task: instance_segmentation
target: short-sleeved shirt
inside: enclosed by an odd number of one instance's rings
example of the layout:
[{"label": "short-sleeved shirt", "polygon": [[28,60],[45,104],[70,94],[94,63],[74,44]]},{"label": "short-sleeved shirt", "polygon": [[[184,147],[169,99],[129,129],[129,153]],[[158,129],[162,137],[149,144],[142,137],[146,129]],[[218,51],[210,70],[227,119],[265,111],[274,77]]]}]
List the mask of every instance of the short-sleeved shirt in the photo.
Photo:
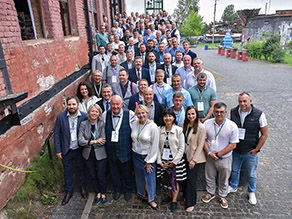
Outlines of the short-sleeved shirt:
[{"label": "short-sleeved shirt", "polygon": [[151,85],[150,84],[150,88],[152,88],[155,95],[156,93],[157,98],[159,103],[162,104],[164,93],[167,90],[171,89],[171,86],[165,83],[164,82],[162,86],[160,86],[156,83]]},{"label": "short-sleeved shirt", "polygon": [[[219,126],[215,121],[215,118],[213,118],[208,120],[204,123],[206,131],[206,136],[207,142],[211,152],[216,151],[220,151],[225,148],[228,144],[233,143],[239,143],[238,127],[237,126],[234,122],[226,118],[224,123]],[[222,156],[223,159],[232,155],[232,151]],[[215,130],[217,134],[219,131],[219,133],[215,140],[215,132]],[[216,148],[214,145],[214,141],[216,140],[217,144]],[[222,128],[220,132],[220,130],[221,126]]]},{"label": "short-sleeved shirt", "polygon": [[187,69],[183,66],[179,68],[178,68],[176,72],[178,75],[179,73],[182,79],[182,84],[181,86],[186,89],[185,86],[186,81],[186,77],[189,73],[193,73],[194,72],[194,68],[192,67],[191,66],[190,70],[185,70]]},{"label": "short-sleeved shirt", "polygon": [[190,93],[191,99],[195,107],[197,107],[197,109],[199,109],[198,104],[199,102],[203,102],[204,108],[204,110],[203,111],[199,111],[199,118],[205,118],[209,110],[210,106],[210,101],[212,101],[216,100],[216,92],[212,88],[207,85],[205,85],[205,87],[203,91],[202,92],[199,90],[197,85],[194,86],[187,91]]},{"label": "short-sleeved shirt", "polygon": [[[175,91],[172,89],[174,88],[170,89],[164,92],[163,98],[162,105],[165,105],[167,109],[168,108],[172,107],[174,105],[172,100],[173,98],[173,94],[177,92]],[[181,92],[184,96],[184,102],[183,106],[189,106],[193,105],[191,98],[191,97],[188,91],[182,88],[178,92]]]}]

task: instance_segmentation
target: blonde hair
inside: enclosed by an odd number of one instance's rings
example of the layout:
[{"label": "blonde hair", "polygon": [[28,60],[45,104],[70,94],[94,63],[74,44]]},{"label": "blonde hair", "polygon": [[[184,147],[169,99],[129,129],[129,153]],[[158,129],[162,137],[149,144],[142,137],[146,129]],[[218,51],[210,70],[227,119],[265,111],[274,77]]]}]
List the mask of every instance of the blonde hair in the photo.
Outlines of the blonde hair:
[{"label": "blonde hair", "polygon": [[145,106],[141,104],[140,104],[136,107],[135,112],[136,116],[137,114],[138,109],[140,109],[147,113],[148,116],[149,112],[149,109]]},{"label": "blonde hair", "polygon": [[94,104],[90,105],[87,111],[87,112],[89,118],[89,114],[92,108],[96,108],[98,110],[99,114],[98,120],[101,120],[102,118],[102,111],[101,107],[97,104]]}]

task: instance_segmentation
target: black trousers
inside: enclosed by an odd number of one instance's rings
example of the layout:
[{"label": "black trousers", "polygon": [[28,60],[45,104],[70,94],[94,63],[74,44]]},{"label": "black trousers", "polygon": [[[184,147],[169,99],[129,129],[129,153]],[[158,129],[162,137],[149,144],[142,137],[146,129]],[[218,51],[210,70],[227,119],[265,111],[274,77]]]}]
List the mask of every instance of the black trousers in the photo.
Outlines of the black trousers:
[{"label": "black trousers", "polygon": [[185,197],[185,208],[187,208],[195,205],[197,200],[197,178],[199,166],[200,165],[202,164],[196,164],[193,169],[189,169],[188,167],[187,174],[186,186]]}]

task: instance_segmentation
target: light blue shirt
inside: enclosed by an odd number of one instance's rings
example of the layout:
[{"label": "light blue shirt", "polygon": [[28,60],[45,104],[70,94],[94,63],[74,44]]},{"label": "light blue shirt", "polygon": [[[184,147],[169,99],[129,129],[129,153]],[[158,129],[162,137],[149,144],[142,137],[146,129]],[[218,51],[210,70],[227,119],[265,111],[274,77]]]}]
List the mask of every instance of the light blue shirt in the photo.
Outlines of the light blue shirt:
[{"label": "light blue shirt", "polygon": [[186,82],[186,77],[189,73],[193,73],[194,72],[194,68],[191,66],[190,70],[186,70],[184,66],[183,66],[179,68],[178,68],[176,72],[176,73],[180,74],[180,75],[182,79],[182,83],[181,85],[184,89],[185,87],[185,82],[186,84],[185,80]]},{"label": "light blue shirt", "polygon": [[[170,89],[164,92],[163,98],[162,105],[166,106],[166,108],[169,108],[173,106],[174,105],[172,100],[173,98],[173,94],[177,92],[175,91],[172,89],[174,88]],[[184,102],[183,106],[189,106],[193,105],[191,98],[191,97],[188,91],[182,88],[178,92],[181,92],[184,96]]]}]

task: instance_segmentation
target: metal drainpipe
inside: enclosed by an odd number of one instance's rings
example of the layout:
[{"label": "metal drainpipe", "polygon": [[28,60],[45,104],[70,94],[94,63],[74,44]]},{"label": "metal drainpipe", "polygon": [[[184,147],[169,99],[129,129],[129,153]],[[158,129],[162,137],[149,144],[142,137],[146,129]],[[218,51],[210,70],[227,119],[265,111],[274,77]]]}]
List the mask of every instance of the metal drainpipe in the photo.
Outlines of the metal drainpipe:
[{"label": "metal drainpipe", "polygon": [[88,55],[89,57],[89,65],[91,66],[93,55],[93,50],[92,46],[93,42],[92,35],[92,31],[90,23],[89,15],[88,4],[88,0],[84,0],[84,8],[86,20],[86,26],[88,42],[89,51]]}]

